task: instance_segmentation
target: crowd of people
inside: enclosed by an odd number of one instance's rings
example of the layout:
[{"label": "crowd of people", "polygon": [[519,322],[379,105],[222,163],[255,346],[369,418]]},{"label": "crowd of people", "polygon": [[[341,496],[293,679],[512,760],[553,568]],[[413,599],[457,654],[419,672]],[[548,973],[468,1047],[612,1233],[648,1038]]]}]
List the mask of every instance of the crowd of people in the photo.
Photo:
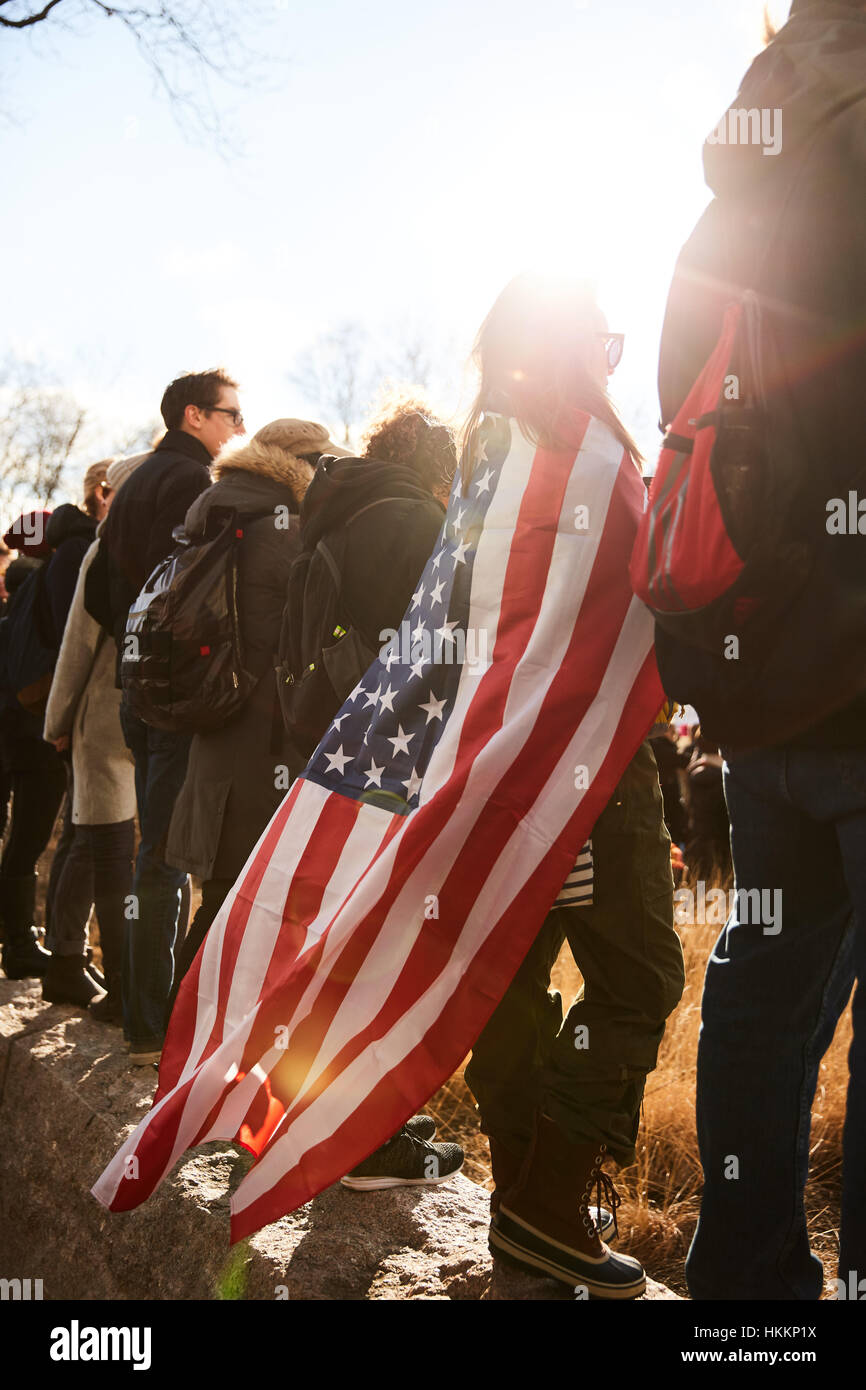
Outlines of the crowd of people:
[{"label": "crowd of people", "polygon": [[[707,172],[715,197],[678,262],[662,338],[660,383],[664,426],[670,428],[711,353],[730,299],[753,289],[784,318],[782,363],[769,389],[791,390],[792,438],[812,467],[794,528],[814,550],[813,573],[744,676],[776,736],[744,736],[742,685],[728,688],[723,664],[705,685],[712,716],[685,747],[661,719],[647,733],[592,831],[593,897],[588,906],[575,891],[558,898],[526,959],[476,1042],[466,1075],[490,1144],[493,1178],[491,1249],[609,1299],[635,1297],[645,1286],[639,1262],[610,1248],[618,1196],[603,1161],[632,1162],[645,1083],[683,986],[683,956],[673,924],[672,841],[698,879],[734,871],[737,890],[781,890],[785,922],[771,932],[737,905],[708,963],[698,1067],[698,1131],[705,1181],[702,1214],[686,1267],[694,1297],[819,1298],[823,1271],[809,1248],[804,1211],[810,1109],[820,1060],[866,960],[866,659],[866,568],[858,535],[827,540],[826,499],[845,496],[864,478],[856,393],[866,378],[866,261],[856,207],[863,194],[866,7],[851,0],[795,0],[791,17],[746,74],[736,105],[785,111],[786,146],[778,161],[747,145],[707,145]],[[484,414],[504,415],[531,441],[553,451],[573,447],[577,420],[592,417],[640,469],[643,459],[607,393],[623,347],[588,291],[517,277],[482,324],[474,353],[481,384],[461,442],[419,397],[394,400],[368,425],[359,457],[351,455],[312,420],[277,418],[240,443],[245,427],[237,383],[222,369],[179,376],[161,400],[165,433],[149,453],[96,463],[85,474],[83,504],[21,515],[5,532],[1,740],[5,842],[0,869],[3,968],[10,979],[41,977],[45,1000],[80,1005],[105,1024],[122,1027],[132,1065],[158,1062],[177,989],[253,848],[324,730],[377,651],[380,632],[399,627],[438,535],[454,471],[469,468]],[[238,625],[251,689],[240,710],[220,727],[180,732],[146,723],[130,705],[122,678],[131,606],[179,543],[202,544],[227,513],[239,529]],[[839,1276],[866,1267],[866,1026],[856,991],[844,1162]],[[343,1179],[354,1188],[443,1181],[461,1166],[460,1146],[435,1141],[434,1121],[419,1114]],[[705,658],[689,688],[689,647],[659,620],[656,649],[667,696],[697,704]],[[288,611],[314,699],[279,690],[274,657],[284,646]],[[549,987],[551,967],[566,940],[586,982],[566,1017]],[[35,926],[36,870],[63,802],[65,811],[46,889],[44,947]],[[338,621],[330,648],[320,635],[326,561],[336,579]],[[190,874],[201,882],[201,902],[187,927],[184,899]],[[95,969],[87,934],[92,908],[98,921],[103,971]],[[574,1045],[581,1027],[593,1033],[592,1049]],[[12,659],[26,645],[31,666]]]}]

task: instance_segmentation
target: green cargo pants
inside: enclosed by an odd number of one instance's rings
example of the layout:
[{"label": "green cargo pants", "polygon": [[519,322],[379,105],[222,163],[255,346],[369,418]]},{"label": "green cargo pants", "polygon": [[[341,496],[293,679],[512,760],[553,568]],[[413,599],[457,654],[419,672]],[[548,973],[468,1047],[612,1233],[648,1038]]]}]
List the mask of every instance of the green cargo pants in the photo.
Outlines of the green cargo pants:
[{"label": "green cargo pants", "polygon": [[[654,754],[648,742],[642,744],[592,831],[594,870],[593,906],[552,908],[517,974],[475,1044],[465,1078],[478,1104],[483,1129],[516,1153],[523,1152],[531,1139],[535,1109],[543,1109],[574,1142],[602,1142],[621,1165],[633,1161],[645,1080],[655,1066],[665,1023],[681,997],[684,981],[682,948],[673,927],[673,890],[670,851]],[[560,993],[549,991],[551,969],[566,939],[585,984],[563,1022]]]}]

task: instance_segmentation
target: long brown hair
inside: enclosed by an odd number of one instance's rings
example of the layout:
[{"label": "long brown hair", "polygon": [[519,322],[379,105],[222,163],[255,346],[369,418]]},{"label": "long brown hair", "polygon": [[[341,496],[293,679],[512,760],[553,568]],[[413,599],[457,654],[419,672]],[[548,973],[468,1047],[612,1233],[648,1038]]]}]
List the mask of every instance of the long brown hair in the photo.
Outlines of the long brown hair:
[{"label": "long brown hair", "polygon": [[604,388],[598,385],[589,371],[590,354],[598,332],[599,310],[589,286],[577,281],[566,282],[524,272],[511,280],[496,300],[480,328],[471,355],[480,375],[479,388],[462,433],[461,475],[464,493],[474,471],[476,438],[483,414],[490,412],[514,417],[525,436],[533,443],[555,449],[566,449],[573,441],[575,412],[584,411],[606,424],[640,469],[643,457]]}]

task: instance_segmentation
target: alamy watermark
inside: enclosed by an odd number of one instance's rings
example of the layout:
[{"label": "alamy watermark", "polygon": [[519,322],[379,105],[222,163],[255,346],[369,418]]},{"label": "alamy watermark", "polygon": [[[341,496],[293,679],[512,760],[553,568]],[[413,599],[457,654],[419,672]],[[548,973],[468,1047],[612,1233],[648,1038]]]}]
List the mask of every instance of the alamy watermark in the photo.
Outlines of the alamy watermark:
[{"label": "alamy watermark", "polygon": [[782,150],[782,108],[747,109],[733,108],[728,110],[707,138],[707,145],[760,145],[764,156],[777,156]]},{"label": "alamy watermark", "polygon": [[702,879],[692,887],[675,888],[673,899],[675,925],[693,924],[722,926],[731,918],[744,925],[761,925],[764,935],[776,935],[782,930],[782,889],[761,888],[726,890],[720,887],[709,887]]}]

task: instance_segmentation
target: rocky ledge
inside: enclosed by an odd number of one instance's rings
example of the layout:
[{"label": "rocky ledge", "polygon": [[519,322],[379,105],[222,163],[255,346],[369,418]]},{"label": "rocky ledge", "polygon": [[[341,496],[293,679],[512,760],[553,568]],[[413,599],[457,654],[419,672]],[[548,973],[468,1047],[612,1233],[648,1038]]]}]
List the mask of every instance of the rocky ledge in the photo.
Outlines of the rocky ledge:
[{"label": "rocky ledge", "polygon": [[[551,1280],[529,1276],[491,1260],[487,1246],[488,1192],[461,1175],[435,1188],[356,1193],[338,1185],[233,1249],[228,1244],[229,1196],[251,1161],[248,1154],[226,1143],[210,1143],[183,1158],[150,1201],[132,1213],[111,1216],[90,1195],[90,1187],[125,1136],[148,1109],[155,1086],[155,1073],[128,1067],[118,1031],[101,1025],[77,1009],[43,1004],[38,983],[0,979],[0,1278],[41,1279],[44,1299],[297,1299],[572,1300],[571,1290]],[[678,1297],[661,1285],[650,1283],[645,1298],[665,1300]]]}]

